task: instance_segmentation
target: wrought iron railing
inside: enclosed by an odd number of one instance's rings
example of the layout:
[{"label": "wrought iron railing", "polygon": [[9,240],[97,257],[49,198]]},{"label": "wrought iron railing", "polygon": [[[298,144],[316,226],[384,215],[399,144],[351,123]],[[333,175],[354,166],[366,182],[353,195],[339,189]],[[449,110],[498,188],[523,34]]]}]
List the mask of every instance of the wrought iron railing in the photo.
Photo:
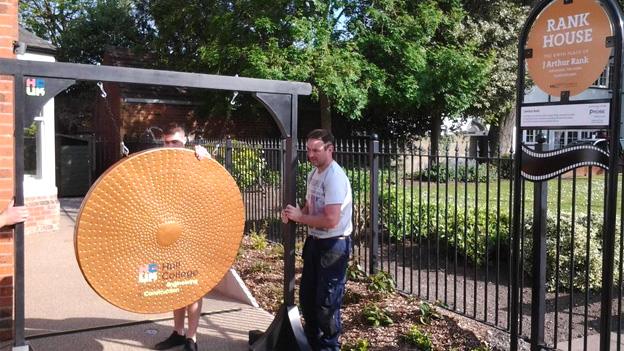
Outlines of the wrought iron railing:
[{"label": "wrought iron railing", "polygon": [[[386,142],[368,138],[336,142],[335,160],[344,168],[350,180],[353,192],[353,259],[370,273],[383,271],[392,275],[400,291],[438,303],[448,309],[504,331],[509,331],[511,296],[511,227],[513,180],[513,156],[501,150],[483,150],[469,144],[461,146],[442,146],[439,154],[433,155],[426,144]],[[570,348],[578,342],[586,344],[599,322],[602,218],[604,205],[605,176],[597,167],[576,169],[549,182],[550,187],[547,231],[546,306],[544,317],[546,347]],[[265,233],[270,240],[280,242],[282,238],[279,212],[282,206],[283,143],[279,140],[226,140],[199,140],[230,172],[241,189],[246,211],[246,230]],[[528,340],[531,330],[532,233],[533,183],[523,181],[520,263],[520,336]],[[621,330],[622,288],[622,252],[624,244],[618,230],[616,234],[616,278],[614,298],[614,330]],[[303,205],[306,175],[312,167],[306,160],[305,143],[300,140],[298,147],[297,201]],[[306,228],[298,227],[298,240],[303,240]]]}]

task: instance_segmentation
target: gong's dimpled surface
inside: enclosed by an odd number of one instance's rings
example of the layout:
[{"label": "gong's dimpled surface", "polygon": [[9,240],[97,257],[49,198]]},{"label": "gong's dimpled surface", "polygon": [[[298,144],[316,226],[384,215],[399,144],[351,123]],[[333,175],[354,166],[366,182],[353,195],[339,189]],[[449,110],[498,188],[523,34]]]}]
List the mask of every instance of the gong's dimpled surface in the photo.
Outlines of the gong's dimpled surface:
[{"label": "gong's dimpled surface", "polygon": [[234,180],[224,168],[214,160],[197,160],[192,150],[163,148],[145,151],[120,161],[104,173],[92,187],[84,200],[77,220],[75,232],[75,250],[79,266],[87,282],[102,298],[125,310],[141,313],[162,313],[185,306],[201,298],[219,282],[233,263],[239,248],[244,228],[244,208],[240,192]]}]

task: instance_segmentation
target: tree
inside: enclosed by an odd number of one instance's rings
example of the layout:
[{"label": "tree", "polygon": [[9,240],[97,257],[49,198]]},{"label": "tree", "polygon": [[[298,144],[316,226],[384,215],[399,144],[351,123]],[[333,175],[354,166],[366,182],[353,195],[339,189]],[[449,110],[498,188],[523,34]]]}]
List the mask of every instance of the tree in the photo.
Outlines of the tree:
[{"label": "tree", "polygon": [[145,44],[149,42],[149,34],[143,33],[137,27],[130,0],[109,0],[107,1],[98,1],[91,7],[85,9],[84,14],[71,21],[60,36],[59,41],[59,59],[63,61],[96,64],[101,63],[107,47],[114,47],[129,48],[139,52],[148,50]]},{"label": "tree", "polygon": [[358,14],[359,18],[355,25],[359,27],[356,38],[361,52],[377,69],[381,77],[374,86],[373,104],[377,110],[390,111],[389,118],[404,119],[431,130],[432,152],[436,154],[442,117],[458,119],[478,98],[479,94],[486,82],[492,66],[492,54],[488,51],[482,52],[475,41],[464,35],[467,14],[458,1],[432,0],[414,2],[401,0],[369,1]]},{"label": "tree", "polygon": [[347,37],[343,25],[348,7],[352,5],[345,1],[318,0],[314,1],[274,1],[270,3],[250,0],[228,1],[211,1],[181,4],[172,0],[156,0],[147,2],[146,9],[151,15],[158,32],[157,47],[166,63],[180,69],[218,74],[241,75],[260,78],[307,81],[313,85],[313,97],[320,105],[322,126],[331,128],[331,111],[335,111],[358,119],[368,100],[368,89],[370,85],[366,78],[367,63]]},{"label": "tree", "polygon": [[20,0],[19,4],[20,10],[20,23],[30,30],[38,36],[49,41],[57,47],[61,46],[59,40],[62,33],[64,33],[71,21],[83,15],[88,7],[93,6],[94,0]]},{"label": "tree", "polygon": [[71,62],[96,64],[101,63],[104,52],[107,46],[113,46],[137,49],[145,47],[151,33],[145,33],[136,26],[137,22],[131,0],[60,0],[56,1],[44,0],[24,0],[20,5],[20,15],[22,23],[40,37],[48,40],[58,48],[57,60]]},{"label": "tree", "polygon": [[466,114],[479,117],[486,123],[490,124],[490,145],[494,148],[504,148],[500,151],[507,152],[510,148],[513,121],[515,117],[515,101],[517,66],[517,47],[520,34],[529,11],[530,1],[494,0],[464,1],[465,8],[470,14],[470,20],[467,25],[466,33],[476,41],[481,50],[494,52],[493,65],[488,83],[484,87],[476,102],[467,110]]},{"label": "tree", "polygon": [[[289,36],[290,40],[281,47],[276,39],[269,40],[268,45],[251,45],[247,51],[249,66],[248,71],[252,74],[268,78],[294,79],[310,82],[313,87],[312,97],[319,102],[322,128],[331,129],[332,111],[352,119],[361,119],[363,109],[368,105],[369,91],[372,83],[369,71],[374,68],[361,54],[351,38],[353,34],[348,30],[347,25],[354,4],[343,1],[306,1],[301,3],[288,19]],[[278,56],[282,57],[276,70],[275,62],[272,58]]]},{"label": "tree", "polygon": [[[39,36],[50,41],[57,47],[56,59],[60,61],[95,64],[101,63],[107,46],[123,47],[138,50],[145,47],[151,33],[140,29],[135,23],[143,23],[136,20],[135,9],[130,0],[25,0],[20,3],[20,16],[22,24]],[[58,95],[56,107],[57,129],[69,132],[88,128],[93,110],[92,105],[99,91],[93,82],[79,82],[66,91]]]},{"label": "tree", "polygon": [[[469,116],[483,116],[486,121],[494,123],[511,108],[514,89],[516,37],[525,12],[524,1],[504,0],[418,0],[276,0],[270,3],[254,0],[206,0],[180,3],[174,0],[69,0],[53,2],[53,9],[67,8],[80,3],[86,8],[63,12],[71,21],[52,16],[64,29],[55,41],[59,44],[65,59],[80,62],[100,62],[103,47],[108,44],[136,48],[148,48],[156,52],[158,66],[178,70],[273,79],[308,81],[314,86],[312,98],[319,107],[322,127],[330,127],[332,118],[364,121],[366,126],[376,125],[386,130],[395,130],[406,136],[431,131],[435,153],[442,119],[460,120]],[[207,100],[214,110],[230,113],[229,97],[213,92]],[[46,14],[35,2],[24,0],[29,7],[24,16],[32,24],[54,22],[49,19],[28,19],[33,13]]]},{"label": "tree", "polygon": [[[332,114],[355,120],[385,117],[383,128],[393,125],[402,132],[422,133],[425,129],[432,129],[432,138],[438,138],[442,117],[458,120],[474,114],[485,115],[487,120],[500,119],[501,111],[509,110],[512,80],[500,80],[501,75],[515,74],[515,61],[494,54],[502,47],[511,47],[509,31],[519,22],[515,17],[518,5],[511,1],[512,9],[504,11],[507,3],[502,0],[486,2],[493,9],[482,10],[475,1],[441,0],[412,1],[400,0],[341,0],[275,1],[269,4],[251,0],[190,2],[182,5],[172,0],[141,0],[158,34],[156,41],[160,56],[168,66],[179,69],[219,74],[240,75],[263,78],[307,81],[313,85],[313,97],[320,106],[322,126],[329,127]],[[504,14],[503,18],[494,23],[499,12]]]}]

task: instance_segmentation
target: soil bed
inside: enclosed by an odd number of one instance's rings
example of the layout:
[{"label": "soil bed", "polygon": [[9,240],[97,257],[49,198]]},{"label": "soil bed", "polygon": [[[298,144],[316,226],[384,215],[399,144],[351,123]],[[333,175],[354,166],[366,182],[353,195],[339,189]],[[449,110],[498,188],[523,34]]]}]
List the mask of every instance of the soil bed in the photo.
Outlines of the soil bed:
[{"label": "soil bed", "polygon": [[[418,350],[427,348],[418,348],[406,341],[404,336],[414,326],[420,331],[426,333],[432,344],[432,350],[505,350],[505,334],[482,324],[449,312],[443,308],[427,304],[416,298],[394,292],[388,294],[372,292],[369,287],[371,279],[364,277],[348,280],[342,313],[343,329],[342,342],[344,350]],[[267,244],[260,236],[246,236],[234,266],[261,307],[274,314],[283,301],[283,248],[279,245]],[[393,321],[391,325],[374,327],[364,316],[363,311],[369,310],[374,306],[385,313]],[[298,287],[302,261],[297,256],[296,269]],[[423,312],[428,306],[433,307],[433,312]],[[353,277],[358,271],[352,268],[349,269]],[[368,348],[362,347],[367,343]]]}]

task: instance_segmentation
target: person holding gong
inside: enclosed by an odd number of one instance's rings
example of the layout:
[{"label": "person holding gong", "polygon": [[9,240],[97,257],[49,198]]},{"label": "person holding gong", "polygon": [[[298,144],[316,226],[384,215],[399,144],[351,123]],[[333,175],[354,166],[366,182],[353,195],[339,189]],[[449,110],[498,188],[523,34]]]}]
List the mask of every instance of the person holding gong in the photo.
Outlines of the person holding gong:
[{"label": "person holding gong", "polygon": [[[158,343],[154,347],[155,350],[164,350],[179,346],[184,345],[183,351],[197,351],[198,347],[196,337],[202,305],[202,297],[199,300],[187,306],[177,309],[173,311],[174,319],[174,329],[171,335],[166,339]],[[186,143],[186,133],[183,127],[175,123],[170,123],[167,127],[163,129],[163,147],[172,147],[183,148]],[[212,158],[209,152],[202,146],[196,144],[195,149],[196,156],[199,160]],[[189,321],[186,331],[184,327],[185,315]]]}]

